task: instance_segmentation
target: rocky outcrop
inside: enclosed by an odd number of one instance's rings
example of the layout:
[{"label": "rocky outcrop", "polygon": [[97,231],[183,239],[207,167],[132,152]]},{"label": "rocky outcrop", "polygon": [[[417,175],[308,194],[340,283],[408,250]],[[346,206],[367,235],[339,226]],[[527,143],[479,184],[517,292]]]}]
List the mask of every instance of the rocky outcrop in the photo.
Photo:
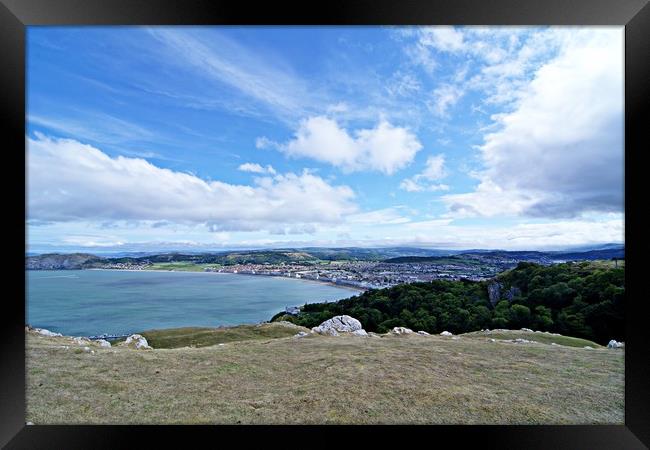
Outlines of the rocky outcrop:
[{"label": "rocky outcrop", "polygon": [[97,343],[102,347],[110,348],[111,347],[111,343],[108,341],[103,339],[99,339],[95,341]]},{"label": "rocky outcrop", "polygon": [[132,334],[124,341],[124,345],[130,348],[141,350],[152,350],[153,348],[149,346],[147,340],[142,335],[138,334]]},{"label": "rocky outcrop", "polygon": [[46,329],[38,328],[29,329],[36,333],[44,336],[53,337],[60,337],[63,335],[60,333],[53,332],[51,331]]},{"label": "rocky outcrop", "polygon": [[503,287],[502,283],[494,282],[489,284],[487,288],[488,290],[488,294],[490,303],[494,306],[498,303],[501,297],[501,288]]},{"label": "rocky outcrop", "polygon": [[608,344],[607,343],[607,348],[622,348],[624,347],[624,343],[622,342],[618,342],[615,340],[610,340]]},{"label": "rocky outcrop", "polygon": [[518,288],[514,286],[510,287],[508,291],[506,291],[504,295],[505,299],[511,302],[515,299],[514,298],[521,295],[521,290]]},{"label": "rocky outcrop", "polygon": [[403,334],[409,334],[413,333],[413,330],[410,329],[405,327],[394,327],[391,331],[392,334],[402,335]]},{"label": "rocky outcrop", "polygon": [[[367,334],[358,320],[348,315],[343,315],[339,316],[336,316],[331,319],[325,321],[318,326],[312,328],[312,332],[317,333],[322,335],[337,336],[341,333],[348,333],[366,336]],[[354,333],[361,330],[364,333]]]}]

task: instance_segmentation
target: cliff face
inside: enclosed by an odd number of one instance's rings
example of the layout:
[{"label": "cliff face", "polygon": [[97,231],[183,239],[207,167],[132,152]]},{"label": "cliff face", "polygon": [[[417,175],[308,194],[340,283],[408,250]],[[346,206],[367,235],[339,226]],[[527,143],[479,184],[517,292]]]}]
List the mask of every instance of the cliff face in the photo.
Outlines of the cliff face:
[{"label": "cliff face", "polygon": [[101,258],[94,255],[86,254],[77,253],[73,254],[48,254],[26,257],[26,270],[73,270],[87,267],[93,263],[101,261]]}]

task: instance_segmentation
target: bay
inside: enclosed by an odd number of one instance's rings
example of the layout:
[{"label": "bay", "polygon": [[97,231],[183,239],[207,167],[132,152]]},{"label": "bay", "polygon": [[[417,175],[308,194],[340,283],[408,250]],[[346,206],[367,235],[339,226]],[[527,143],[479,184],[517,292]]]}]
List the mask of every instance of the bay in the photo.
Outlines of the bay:
[{"label": "bay", "polygon": [[86,336],[104,334],[125,334],[154,329],[193,326],[228,326],[264,322],[286,307],[318,302],[334,301],[356,295],[360,291],[340,286],[289,278],[215,273],[91,270],[67,270],[63,271],[27,271],[26,320],[29,325],[61,333],[65,335]]}]

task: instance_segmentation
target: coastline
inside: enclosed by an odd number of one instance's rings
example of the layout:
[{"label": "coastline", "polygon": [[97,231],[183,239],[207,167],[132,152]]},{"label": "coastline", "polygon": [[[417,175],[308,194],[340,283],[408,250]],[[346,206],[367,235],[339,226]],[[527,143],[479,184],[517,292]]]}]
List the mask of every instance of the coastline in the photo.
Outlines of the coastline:
[{"label": "coastline", "polygon": [[289,277],[282,275],[271,275],[263,274],[241,273],[223,272],[207,271],[189,271],[160,269],[123,269],[101,268],[90,268],[86,269],[75,269],[78,270],[113,271],[132,272],[150,272],[154,273],[165,272],[183,273],[204,274],[234,275],[275,278],[279,278],[297,281],[312,282],[362,292],[369,290],[370,289],[351,285],[335,283],[330,281],[324,281],[313,279]]}]

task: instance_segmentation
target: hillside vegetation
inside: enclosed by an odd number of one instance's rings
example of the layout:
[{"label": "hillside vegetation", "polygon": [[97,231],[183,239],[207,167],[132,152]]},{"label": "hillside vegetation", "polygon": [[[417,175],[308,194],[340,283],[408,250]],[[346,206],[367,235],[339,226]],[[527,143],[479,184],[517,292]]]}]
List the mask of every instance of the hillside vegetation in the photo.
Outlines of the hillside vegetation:
[{"label": "hillside vegetation", "polygon": [[611,339],[624,340],[624,268],[589,262],[579,262],[547,266],[530,263],[520,263],[515,269],[502,273],[493,280],[480,282],[465,280],[458,281],[438,280],[426,283],[403,284],[391,288],[367,291],[359,295],[333,303],[305,304],[297,317],[279,313],[271,320],[287,320],[299,325],[311,328],[334,316],[346,314],[358,319],[367,331],[385,332],[397,325],[433,333],[449,331],[455,334],[494,328],[518,329],[523,327],[583,338],[605,344]]},{"label": "hillside vegetation", "polygon": [[[318,424],[624,424],[624,349],[588,349],[537,343],[518,343],[494,340],[494,335],[477,333],[456,338],[410,334],[377,337],[319,336],[250,339],[206,347],[136,350],[120,346],[102,348],[93,343],[86,352],[67,337],[46,337],[28,331],[26,342],[26,420],[38,424]],[[510,340],[522,332],[500,331]],[[289,327],[290,334],[298,329]]]}]

